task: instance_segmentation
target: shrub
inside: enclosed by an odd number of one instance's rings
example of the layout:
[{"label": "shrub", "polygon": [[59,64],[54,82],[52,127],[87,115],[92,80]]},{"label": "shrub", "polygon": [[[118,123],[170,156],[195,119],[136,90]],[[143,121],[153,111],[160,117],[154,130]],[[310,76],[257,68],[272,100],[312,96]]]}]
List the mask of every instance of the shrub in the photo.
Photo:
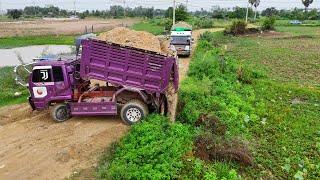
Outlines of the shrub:
[{"label": "shrub", "polygon": [[276,29],[275,28],[275,24],[276,20],[274,17],[270,17],[266,18],[263,22],[262,27],[261,27],[263,31],[267,31]]},{"label": "shrub", "polygon": [[193,24],[194,28],[200,29],[201,28],[212,28],[214,25],[214,20],[212,19],[206,18],[198,19],[199,18],[195,19],[195,20]]},{"label": "shrub", "polygon": [[230,27],[228,27],[225,31],[226,34],[239,35],[245,34],[246,32],[247,23],[246,22],[241,20],[236,20],[238,21],[233,21],[233,22]]},{"label": "shrub", "polygon": [[107,179],[173,179],[177,177],[179,169],[183,167],[182,157],[187,152],[192,150],[192,145],[193,133],[189,127],[180,123],[172,124],[169,123],[168,119],[157,115],[151,115],[140,124],[134,125],[126,137],[120,141],[115,150],[110,162],[106,158],[99,167],[98,174],[100,178]]}]

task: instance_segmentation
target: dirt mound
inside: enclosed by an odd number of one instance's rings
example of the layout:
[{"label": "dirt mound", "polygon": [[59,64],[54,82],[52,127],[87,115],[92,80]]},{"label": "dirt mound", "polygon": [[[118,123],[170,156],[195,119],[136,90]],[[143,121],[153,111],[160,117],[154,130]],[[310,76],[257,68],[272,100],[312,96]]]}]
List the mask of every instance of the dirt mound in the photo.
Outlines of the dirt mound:
[{"label": "dirt mound", "polygon": [[230,141],[229,141],[225,139],[221,139],[213,138],[202,136],[203,137],[198,137],[196,140],[196,156],[203,160],[208,161],[234,161],[240,164],[240,165],[247,166],[253,165],[253,160],[252,156],[247,148],[239,141],[234,140]]},{"label": "dirt mound", "polygon": [[220,121],[216,116],[212,115],[202,114],[196,123],[196,126],[204,128],[204,133],[196,138],[195,143],[195,155],[201,159],[207,161],[233,161],[238,163],[241,165],[248,166],[253,165],[253,158],[246,144],[242,141],[238,139],[233,139],[231,140],[225,136],[227,128],[225,124]]},{"label": "dirt mound", "polygon": [[119,27],[114,29],[107,32],[101,33],[98,37],[98,39],[106,41],[123,45],[138,48],[156,52],[162,53],[160,43],[157,37],[150,33],[146,32],[130,30],[130,29],[122,27]]}]

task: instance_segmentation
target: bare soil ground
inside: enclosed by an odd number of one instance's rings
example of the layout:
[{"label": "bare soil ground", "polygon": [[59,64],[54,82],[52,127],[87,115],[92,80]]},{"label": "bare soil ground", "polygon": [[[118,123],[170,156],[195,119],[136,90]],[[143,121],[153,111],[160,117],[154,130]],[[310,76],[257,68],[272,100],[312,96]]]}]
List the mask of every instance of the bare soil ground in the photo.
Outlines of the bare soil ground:
[{"label": "bare soil ground", "polygon": [[[98,159],[107,147],[113,142],[118,140],[126,133],[129,128],[127,125],[123,124],[119,117],[88,117],[82,118],[76,117],[64,123],[55,123],[51,118],[49,112],[32,112],[27,104],[19,104],[21,105],[8,106],[0,109],[0,179],[62,179],[68,177],[78,170],[85,169],[92,169],[96,164]],[[181,81],[186,75],[191,58],[181,58],[179,61]],[[197,39],[204,30],[194,31],[194,38]],[[218,31],[222,29],[213,29],[209,31]]]},{"label": "bare soil ground", "polygon": [[0,22],[0,37],[25,36],[43,35],[56,34],[80,34],[84,33],[86,25],[88,27],[88,31],[91,32],[91,26],[93,26],[95,32],[99,32],[109,30],[116,27],[123,26],[130,26],[139,21],[139,19],[86,19],[84,20],[62,21],[52,21],[44,20],[26,21],[4,22]]},{"label": "bare soil ground", "polygon": [[57,123],[53,122],[48,112],[32,112],[27,104],[21,104],[0,109],[0,179],[62,179],[71,175],[76,170],[87,168],[95,165],[99,157],[106,147],[114,141],[122,137],[129,128],[117,117],[108,117],[73,118],[65,123]]}]

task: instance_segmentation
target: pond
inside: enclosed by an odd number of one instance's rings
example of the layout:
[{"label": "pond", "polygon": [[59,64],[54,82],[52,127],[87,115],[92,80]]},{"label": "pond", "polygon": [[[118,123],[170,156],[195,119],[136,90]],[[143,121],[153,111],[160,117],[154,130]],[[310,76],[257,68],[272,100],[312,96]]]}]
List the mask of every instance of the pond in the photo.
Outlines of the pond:
[{"label": "pond", "polygon": [[0,67],[7,66],[13,66],[18,65],[20,64],[19,57],[20,56],[25,63],[27,63],[32,62],[34,58],[37,58],[49,55],[72,54],[74,48],[72,46],[66,45],[39,45],[37,46],[32,46],[22,47],[10,49],[0,49]]}]

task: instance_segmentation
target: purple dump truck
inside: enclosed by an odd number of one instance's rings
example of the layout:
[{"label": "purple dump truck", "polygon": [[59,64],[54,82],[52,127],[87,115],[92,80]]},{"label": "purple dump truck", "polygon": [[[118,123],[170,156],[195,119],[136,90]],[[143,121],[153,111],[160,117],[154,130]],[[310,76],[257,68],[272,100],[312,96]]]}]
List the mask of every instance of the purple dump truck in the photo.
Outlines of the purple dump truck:
[{"label": "purple dump truck", "polygon": [[[117,115],[120,113],[121,118],[129,124],[133,124],[137,122],[147,115],[150,111],[164,114],[168,109],[167,91],[168,87],[172,85],[177,92],[178,86],[178,67],[176,58],[149,51],[123,46],[94,39],[86,39],[81,42],[82,46],[81,57],[74,59],[60,59],[52,61],[39,61],[33,66],[33,70],[29,78],[29,89],[30,93],[29,102],[33,110],[44,110],[50,107],[53,120],[58,122],[62,122],[73,116],[84,116]],[[100,85],[92,83],[92,80],[99,80]]]}]

